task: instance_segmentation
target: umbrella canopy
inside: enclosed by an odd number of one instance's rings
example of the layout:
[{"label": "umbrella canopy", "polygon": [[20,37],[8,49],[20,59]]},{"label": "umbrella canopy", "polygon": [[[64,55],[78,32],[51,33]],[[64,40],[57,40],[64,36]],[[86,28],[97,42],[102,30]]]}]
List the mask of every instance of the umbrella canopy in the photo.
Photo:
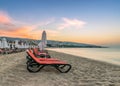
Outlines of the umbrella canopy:
[{"label": "umbrella canopy", "polygon": [[46,48],[47,42],[47,36],[45,31],[43,31],[41,41],[38,45],[40,49],[40,50],[44,50],[45,46]]}]

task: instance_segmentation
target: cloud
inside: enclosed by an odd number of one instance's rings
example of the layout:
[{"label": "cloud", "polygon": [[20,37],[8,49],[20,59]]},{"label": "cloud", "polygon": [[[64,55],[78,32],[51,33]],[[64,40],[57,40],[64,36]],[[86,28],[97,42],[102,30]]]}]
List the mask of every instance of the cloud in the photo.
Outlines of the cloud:
[{"label": "cloud", "polygon": [[[29,24],[25,22],[20,21],[13,18],[6,12],[2,11],[0,11],[0,36],[4,36],[17,37],[28,38],[37,39],[41,39],[41,35],[43,30],[46,30],[47,34],[50,39],[53,38],[59,37],[57,36],[60,35],[61,32],[60,30],[64,29],[69,28],[82,28],[86,23],[86,22],[76,19],[74,19],[62,18],[63,23],[62,24],[58,22],[60,21],[58,19],[57,22],[55,18],[52,18],[41,21],[38,22],[33,24]],[[52,26],[53,28],[48,28],[50,27]],[[55,25],[59,24],[58,25],[58,26]],[[46,27],[47,27],[47,28],[43,28]],[[59,28],[57,29],[56,29],[55,28]],[[59,31],[58,29],[59,29],[60,29]]]},{"label": "cloud", "polygon": [[[8,13],[4,11],[0,11],[0,36],[4,36],[17,37],[27,38],[38,39],[42,39],[40,38],[42,33],[43,29],[42,27],[46,26],[54,22],[55,20],[56,19],[52,18],[42,21],[39,22],[34,24],[30,24],[23,22],[13,19],[10,15],[6,14]],[[55,34],[56,32],[51,30],[47,30],[48,33],[51,34]]]},{"label": "cloud", "polygon": [[9,16],[8,15],[6,12],[2,11],[0,11],[0,24],[8,24],[6,25],[11,24],[12,18]]},{"label": "cloud", "polygon": [[41,21],[35,24],[34,24],[30,26],[37,29],[39,26],[43,27],[48,25],[54,22],[55,20],[55,18],[51,18],[43,21]]},{"label": "cloud", "polygon": [[62,18],[63,23],[59,25],[58,29],[61,30],[67,28],[71,28],[71,27],[79,29],[83,27],[86,23],[86,22],[76,19],[74,19]]},{"label": "cloud", "polygon": [[0,31],[1,29],[6,31],[8,31],[6,30],[11,31],[16,28],[14,24],[13,23],[13,19],[7,14],[8,13],[4,11],[0,11]]},{"label": "cloud", "polygon": [[[15,28],[11,30],[6,29],[8,30],[4,29],[6,30],[0,28],[0,32],[1,34],[0,35],[3,36],[17,37],[18,37],[28,38],[29,36],[28,37],[29,33],[29,32],[31,29],[32,28],[25,26],[21,27]],[[26,35],[26,36],[25,37],[25,35]]]}]

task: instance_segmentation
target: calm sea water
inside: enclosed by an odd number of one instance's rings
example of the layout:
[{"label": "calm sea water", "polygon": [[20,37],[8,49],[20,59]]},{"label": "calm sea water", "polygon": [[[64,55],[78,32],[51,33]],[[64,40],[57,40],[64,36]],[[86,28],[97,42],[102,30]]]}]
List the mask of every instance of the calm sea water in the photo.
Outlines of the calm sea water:
[{"label": "calm sea water", "polygon": [[53,50],[59,52],[63,52],[69,54],[76,55],[77,56],[81,56],[86,58],[95,59],[93,60],[98,60],[110,63],[120,65],[120,48],[50,48],[47,50]]}]

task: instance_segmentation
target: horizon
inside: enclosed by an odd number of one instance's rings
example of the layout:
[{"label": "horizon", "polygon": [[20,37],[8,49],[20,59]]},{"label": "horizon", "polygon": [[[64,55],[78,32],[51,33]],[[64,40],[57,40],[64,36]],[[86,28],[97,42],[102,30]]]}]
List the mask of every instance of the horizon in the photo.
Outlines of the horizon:
[{"label": "horizon", "polygon": [[10,0],[0,0],[0,36],[4,36],[18,38],[24,38],[35,39],[40,40],[41,38],[42,31],[45,30],[47,34],[47,39],[49,40],[66,41],[73,42],[90,44],[101,45],[115,45],[120,44],[120,39],[119,41],[120,33],[120,15],[119,17],[120,11],[119,12],[120,6],[119,4],[120,2],[119,0],[75,0],[77,1],[67,0],[58,1],[54,0],[42,0],[38,1],[28,0],[22,0],[18,1],[14,0],[8,1]]},{"label": "horizon", "polygon": [[[104,45],[98,44],[87,43],[79,42],[67,41],[55,40],[49,40],[48,38],[48,41],[56,41],[65,42],[69,42],[73,43],[71,42],[75,43],[79,43],[84,44],[93,45],[105,47],[109,47],[110,49],[110,47],[115,48],[120,48],[120,44],[112,44],[108,45],[107,43],[107,45],[103,44]],[[25,39],[29,39],[27,40],[31,39],[29,40],[35,40],[40,41],[42,39],[33,39],[27,38],[15,37],[10,37],[4,36],[0,36],[1,39],[1,37],[6,38],[12,38]]]}]

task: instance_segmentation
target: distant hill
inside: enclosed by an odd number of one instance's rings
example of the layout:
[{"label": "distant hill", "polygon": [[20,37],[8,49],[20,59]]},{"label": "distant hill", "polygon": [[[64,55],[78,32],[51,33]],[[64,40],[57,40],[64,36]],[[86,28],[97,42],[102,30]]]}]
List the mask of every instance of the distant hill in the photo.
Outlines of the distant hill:
[{"label": "distant hill", "polygon": [[47,43],[48,47],[70,47],[83,48],[105,48],[105,47],[97,45],[90,44],[80,43],[72,42],[60,41],[48,40]]},{"label": "distant hill", "polygon": [[[105,48],[105,47],[97,45],[89,44],[81,43],[71,42],[61,41],[47,40],[47,46],[50,47],[66,47],[71,48],[69,47],[83,48]],[[0,39],[5,38],[9,41],[14,41],[16,40],[27,41],[25,42],[29,41],[33,41],[31,42],[35,41],[33,42],[37,44],[42,40],[37,40],[25,38],[20,38],[6,37],[0,37]]]}]

